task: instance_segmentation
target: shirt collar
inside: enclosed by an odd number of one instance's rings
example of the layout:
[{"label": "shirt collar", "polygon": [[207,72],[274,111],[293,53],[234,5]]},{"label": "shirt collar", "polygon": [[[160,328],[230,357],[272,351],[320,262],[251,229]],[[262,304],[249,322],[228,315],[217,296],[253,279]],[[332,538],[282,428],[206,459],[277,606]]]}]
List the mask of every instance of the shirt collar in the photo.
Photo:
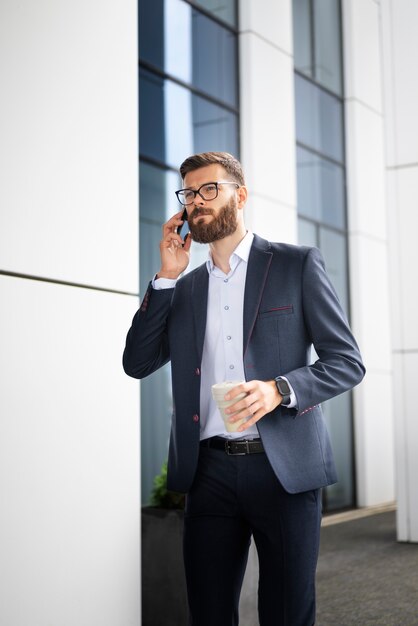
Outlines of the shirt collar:
[{"label": "shirt collar", "polygon": [[[241,260],[247,263],[254,237],[254,233],[247,231],[245,236],[240,242],[233,252],[230,257],[229,262],[231,269],[234,269],[239,262]],[[216,269],[214,264],[210,250],[209,249],[208,258],[206,263],[209,274],[215,269]]]}]

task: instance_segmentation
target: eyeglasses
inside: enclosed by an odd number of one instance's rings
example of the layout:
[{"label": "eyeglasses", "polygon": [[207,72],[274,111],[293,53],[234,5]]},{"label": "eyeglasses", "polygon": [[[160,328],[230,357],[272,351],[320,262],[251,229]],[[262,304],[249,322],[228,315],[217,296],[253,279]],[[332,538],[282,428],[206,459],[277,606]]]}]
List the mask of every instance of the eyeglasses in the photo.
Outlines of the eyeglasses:
[{"label": "eyeglasses", "polygon": [[207,201],[215,199],[218,195],[219,191],[219,185],[233,184],[237,188],[241,187],[238,183],[230,181],[219,181],[215,182],[209,182],[202,185],[196,190],[190,189],[182,189],[175,192],[178,200],[182,205],[186,206],[194,203],[196,196],[199,195],[203,200]]}]

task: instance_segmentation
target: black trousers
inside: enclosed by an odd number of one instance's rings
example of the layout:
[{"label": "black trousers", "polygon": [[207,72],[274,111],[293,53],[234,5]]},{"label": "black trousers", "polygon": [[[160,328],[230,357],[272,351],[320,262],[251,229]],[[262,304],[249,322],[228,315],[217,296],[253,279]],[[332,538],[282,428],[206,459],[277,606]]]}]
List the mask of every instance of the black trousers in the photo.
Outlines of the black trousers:
[{"label": "black trousers", "polygon": [[260,626],[312,626],[315,621],[315,575],[318,555],[321,513],[320,489],[297,494],[287,494],[277,479],[264,453],[241,456],[228,456],[224,451],[201,447],[196,477],[186,500],[184,535],[184,556],[191,626],[237,626],[239,597],[246,566],[251,536],[253,536],[259,559],[258,609]]}]

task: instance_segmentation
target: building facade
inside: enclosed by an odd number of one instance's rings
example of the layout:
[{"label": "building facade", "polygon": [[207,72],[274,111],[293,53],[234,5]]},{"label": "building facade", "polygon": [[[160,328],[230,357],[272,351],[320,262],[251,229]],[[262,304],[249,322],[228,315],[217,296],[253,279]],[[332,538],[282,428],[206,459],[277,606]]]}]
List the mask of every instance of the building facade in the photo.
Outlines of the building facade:
[{"label": "building facade", "polygon": [[[269,239],[320,246],[366,362],[367,376],[359,388],[325,407],[342,481],[326,493],[327,510],[398,501],[398,539],[418,542],[418,422],[413,389],[418,360],[415,225],[418,219],[418,82],[409,68],[418,55],[418,5],[410,0],[185,0],[60,2],[2,1],[0,8],[0,73],[3,79],[0,106],[0,360],[2,385],[0,400],[1,581],[5,599],[0,606],[0,622],[14,626],[29,623],[136,625],[140,622],[140,479],[144,501],[167,451],[170,411],[169,370],[139,385],[122,374],[121,357],[126,331],[157,265],[161,222],[177,209],[173,192],[178,186],[177,166],[190,152],[224,148],[237,154],[243,163],[250,192],[246,221],[250,229]],[[204,259],[205,250],[195,250],[194,264]],[[164,391],[153,397],[153,384]]]},{"label": "building facade", "polygon": [[[323,405],[340,475],[339,483],[324,490],[324,509],[329,510],[394,500],[394,464],[392,400],[379,409],[379,418],[369,415],[364,402],[371,402],[367,388],[391,387],[385,377],[392,377],[388,275],[359,260],[371,244],[372,257],[387,265],[389,258],[386,223],[383,107],[380,50],[380,6],[374,1],[364,16],[357,4],[333,0],[294,0],[290,2],[260,2],[163,0],[153,4],[139,0],[140,186],[140,289],[143,293],[159,262],[158,247],[162,222],[177,210],[173,191],[179,183],[177,167],[187,155],[204,150],[228,150],[240,156],[248,179],[250,198],[245,219],[252,230],[271,239],[320,246],[331,277],[365,355],[368,377],[359,389],[338,397]],[[167,455],[171,408],[169,366],[142,383],[142,502],[147,503],[153,479]],[[385,312],[377,326],[370,316],[369,301],[377,290]],[[357,19],[367,35],[368,60],[358,59],[358,28]],[[192,268],[208,254],[200,245],[192,246]],[[373,181],[373,218],[367,217],[370,190],[366,170]],[[370,435],[375,432],[374,418],[379,422],[379,441]],[[354,91],[365,82],[369,86],[366,93]],[[369,132],[363,133],[363,116]],[[374,84],[364,78],[371,74]]]}]

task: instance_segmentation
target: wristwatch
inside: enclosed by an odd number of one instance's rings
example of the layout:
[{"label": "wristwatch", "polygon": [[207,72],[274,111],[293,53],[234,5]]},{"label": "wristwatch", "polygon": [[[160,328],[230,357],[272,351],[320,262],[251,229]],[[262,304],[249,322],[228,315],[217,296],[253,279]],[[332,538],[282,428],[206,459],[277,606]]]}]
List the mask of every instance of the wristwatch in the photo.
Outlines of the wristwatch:
[{"label": "wristwatch", "polygon": [[281,377],[276,377],[278,378],[275,378],[276,385],[279,392],[282,397],[282,401],[281,404],[285,406],[289,404],[290,404],[291,395],[291,391],[290,387],[288,383],[285,379]]}]

